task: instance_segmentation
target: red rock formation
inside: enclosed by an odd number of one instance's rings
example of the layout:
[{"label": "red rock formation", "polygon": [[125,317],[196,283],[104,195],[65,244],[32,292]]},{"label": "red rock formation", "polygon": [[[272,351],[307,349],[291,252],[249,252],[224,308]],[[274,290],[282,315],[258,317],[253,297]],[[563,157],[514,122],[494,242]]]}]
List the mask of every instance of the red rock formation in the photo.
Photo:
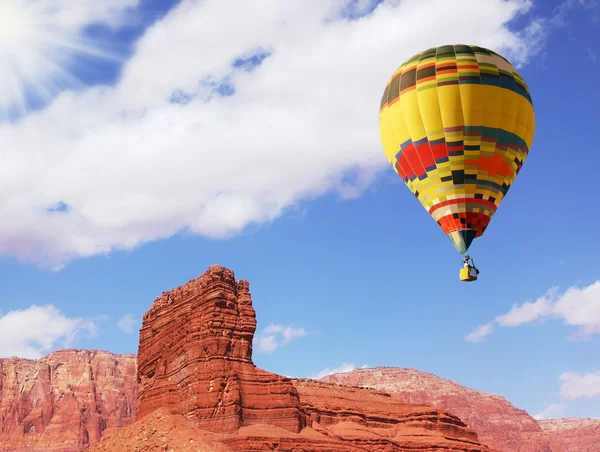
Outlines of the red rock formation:
[{"label": "red rock formation", "polygon": [[[388,394],[364,389],[352,389],[283,377],[256,368],[252,361],[252,343],[256,322],[247,280],[236,282],[233,272],[220,266],[212,266],[204,275],[158,297],[143,319],[138,357],[137,421],[122,434],[135,430],[157,409],[167,410],[170,416],[182,416],[191,422],[197,432],[194,441],[204,441],[222,433],[221,442],[235,450],[267,450],[342,451],[451,450],[478,451],[489,450],[477,443],[477,435],[456,417],[430,407],[408,405],[392,399]],[[103,450],[121,450],[119,444],[113,443],[114,449]]]},{"label": "red rock formation", "polygon": [[252,362],[252,342],[256,324],[247,281],[235,282],[233,272],[215,265],[199,278],[158,298],[145,317],[141,332],[137,421],[130,425],[135,408],[132,401],[136,394],[136,364],[134,355],[114,355],[106,352],[60,351],[39,360],[0,359],[0,450],[57,451],[83,450],[89,444],[92,450],[115,451],[256,451],[269,450],[290,451],[422,451],[445,450],[477,451],[490,450],[479,444],[477,434],[464,424],[473,424],[487,443],[502,451],[552,451],[559,452],[598,451],[600,420],[555,420],[538,422],[500,397],[478,392],[423,372],[401,369],[364,370],[324,378],[330,382],[376,387],[372,389],[282,377],[256,368]]},{"label": "red rock formation", "polygon": [[115,355],[107,352],[76,350],[61,350],[38,360],[29,360],[14,358],[0,360],[0,450],[54,451],[78,451],[88,444],[94,444],[104,435],[133,422],[136,390],[135,382],[136,364],[135,355]]},{"label": "red rock formation", "polygon": [[[387,447],[391,450],[426,450],[434,445],[445,450],[482,450],[475,432],[467,428],[459,418],[434,408],[420,405],[406,404],[393,398],[387,393],[366,388],[354,388],[322,383],[312,380],[304,380],[294,379],[293,383],[299,395],[303,412],[310,418],[308,423],[314,429],[331,438],[340,438],[356,447],[356,450],[379,450],[378,447]],[[348,446],[342,445],[342,450],[349,450]]]},{"label": "red rock formation", "polygon": [[296,433],[304,427],[304,420],[298,408],[298,395],[288,379],[256,368],[252,362],[252,344],[256,323],[247,281],[236,282],[232,271],[213,265],[204,275],[170,292],[163,293],[144,316],[140,337],[138,360],[138,399],[137,418],[141,418],[157,408],[168,408],[171,412],[195,417],[199,428],[219,432],[236,432],[241,426],[264,421]]},{"label": "red rock formation", "polygon": [[354,386],[369,387],[388,392],[403,402],[428,405],[443,409],[455,415],[476,431],[481,442],[491,448],[503,451],[526,452],[560,452],[568,450],[551,445],[550,438],[542,430],[538,422],[525,411],[516,408],[503,397],[477,391],[431,374],[412,369],[386,368],[378,368],[372,369],[363,369],[323,377],[321,381]]},{"label": "red rock formation", "polygon": [[564,418],[538,421],[542,429],[548,436],[553,446],[558,450],[568,452],[600,452],[600,419],[580,418]]},{"label": "red rock formation", "polygon": [[269,450],[314,452],[415,451],[421,452],[438,450],[453,451],[479,451],[486,450],[479,445],[475,434],[464,427],[461,421],[432,408],[409,405],[394,401],[388,394],[356,388],[347,388],[310,381],[294,380],[294,386],[298,389],[303,408],[310,414],[312,427],[306,427],[297,433],[268,424],[256,424],[242,427],[235,433],[221,434],[200,430],[192,418],[170,413],[161,407],[113,435],[108,435],[98,444],[92,447],[92,451],[106,451],[115,452],[168,450],[179,451],[231,452],[235,451],[254,452]]}]

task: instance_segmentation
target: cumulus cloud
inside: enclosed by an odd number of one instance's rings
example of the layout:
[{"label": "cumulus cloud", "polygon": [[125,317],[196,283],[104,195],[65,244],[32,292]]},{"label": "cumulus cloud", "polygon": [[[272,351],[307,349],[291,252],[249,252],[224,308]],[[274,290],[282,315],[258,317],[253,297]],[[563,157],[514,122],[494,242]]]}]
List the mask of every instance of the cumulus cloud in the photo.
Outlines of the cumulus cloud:
[{"label": "cumulus cloud", "polygon": [[[225,239],[251,225],[275,220],[300,202],[332,191],[344,196],[355,196],[371,183],[379,171],[391,171],[380,147],[377,119],[379,101],[388,78],[403,60],[419,50],[447,43],[472,43],[496,49],[517,64],[524,64],[536,50],[541,25],[534,21],[521,31],[507,27],[531,8],[530,0],[387,0],[374,7],[376,1],[322,0],[268,0],[261,2],[210,0],[203,1],[183,0],[160,20],[147,29],[123,67],[118,84],[75,91],[65,90],[41,110],[12,123],[0,124],[0,208],[4,213],[0,228],[0,254],[59,270],[72,259],[133,248],[146,242],[183,232]],[[71,86],[64,61],[51,59],[60,54],[73,59],[81,45],[81,31],[86,24],[101,21],[117,28],[124,23],[124,14],[137,0],[88,1],[71,11],[78,2],[42,0],[33,3],[19,0],[3,6],[4,22],[25,21],[30,28],[1,27],[3,35],[0,67],[10,83],[0,83],[0,99],[14,98],[24,80],[33,77],[37,86]],[[7,55],[27,68],[22,71],[7,70]],[[60,38],[61,45],[49,49],[51,43],[46,25]],[[43,25],[31,3],[48,9]]]},{"label": "cumulus cloud", "polygon": [[87,331],[87,336],[94,336],[96,332],[96,326],[92,321],[80,318],[71,318],[64,316],[54,305],[39,306],[34,305],[24,310],[17,310],[8,312],[0,317],[0,357],[8,357],[15,356],[23,358],[33,359],[41,357],[43,353],[48,353],[58,345],[65,347],[73,346],[82,333]]},{"label": "cumulus cloud", "polygon": [[512,327],[541,321],[547,319],[558,319],[567,325],[577,327],[571,338],[586,339],[595,334],[600,333],[600,280],[588,286],[580,288],[575,286],[568,289],[564,293],[559,293],[557,288],[552,288],[543,296],[532,302],[526,302],[519,305],[515,305],[506,313],[497,317],[489,323],[477,327],[464,339],[470,342],[480,342],[493,331],[493,324],[503,327]]},{"label": "cumulus cloud", "polygon": [[599,371],[579,375],[572,372],[566,372],[560,375],[560,379],[563,383],[561,389],[561,396],[571,400],[594,397],[600,397],[600,371]]},{"label": "cumulus cloud", "polygon": [[117,325],[120,330],[126,334],[130,335],[134,333],[134,326],[138,323],[136,319],[135,320],[131,314],[127,313],[117,320]]},{"label": "cumulus cloud", "polygon": [[551,404],[539,413],[533,416],[536,420],[552,419],[564,417],[566,412],[567,406],[563,404]]},{"label": "cumulus cloud", "polygon": [[[323,369],[319,372],[313,374],[310,378],[315,379],[320,379],[326,376],[335,374],[340,373],[344,373],[352,371],[358,368],[352,363],[344,363],[337,367],[332,369],[328,368]],[[369,366],[365,364],[361,366],[361,369],[367,368]]]},{"label": "cumulus cloud", "polygon": [[261,334],[255,337],[254,341],[258,346],[258,350],[265,353],[271,353],[280,347],[285,345],[294,339],[306,336],[309,333],[303,328],[298,328],[291,326],[284,326],[277,324],[272,324],[262,330]]}]

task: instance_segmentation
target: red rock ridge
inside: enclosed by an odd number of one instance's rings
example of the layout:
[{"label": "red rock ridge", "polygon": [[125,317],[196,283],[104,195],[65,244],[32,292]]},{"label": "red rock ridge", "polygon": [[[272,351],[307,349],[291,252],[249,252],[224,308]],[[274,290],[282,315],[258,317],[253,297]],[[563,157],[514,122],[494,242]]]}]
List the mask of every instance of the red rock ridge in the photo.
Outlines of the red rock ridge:
[{"label": "red rock ridge", "polygon": [[[292,379],[267,372],[254,366],[252,359],[252,344],[256,321],[247,280],[236,282],[232,271],[220,266],[212,266],[205,274],[159,297],[144,317],[140,337],[137,379],[138,383],[136,423],[126,429],[125,435],[137,428],[158,410],[172,419],[182,417],[191,422],[196,430],[195,442],[209,441],[222,434],[219,441],[235,450],[268,450],[341,451],[452,450],[475,451],[490,450],[478,443],[477,435],[455,416],[431,407],[408,405],[392,398],[389,394],[366,389],[352,389],[310,381]],[[101,443],[102,450],[123,450],[118,442]]]},{"label": "red rock ridge", "polygon": [[543,420],[539,421],[540,426],[550,439],[552,443],[558,450],[568,452],[600,452],[600,419],[586,418],[563,418],[557,419]]},{"label": "red rock ridge", "polygon": [[60,350],[38,360],[30,360],[14,358],[0,359],[0,450],[39,451],[79,451],[85,446],[99,441],[101,437],[133,422],[134,416],[136,385],[135,387],[136,361],[135,355],[115,355],[110,352],[78,350]]},{"label": "red rock ridge", "polygon": [[550,437],[544,432],[536,420],[525,411],[516,408],[503,397],[477,391],[428,373],[412,369],[386,368],[379,367],[372,369],[359,369],[349,372],[326,376],[321,381],[347,385],[374,388],[391,393],[395,397],[404,402],[434,406],[454,414],[477,432],[480,441],[489,447],[503,451],[526,452],[568,452],[557,444],[553,444]]}]

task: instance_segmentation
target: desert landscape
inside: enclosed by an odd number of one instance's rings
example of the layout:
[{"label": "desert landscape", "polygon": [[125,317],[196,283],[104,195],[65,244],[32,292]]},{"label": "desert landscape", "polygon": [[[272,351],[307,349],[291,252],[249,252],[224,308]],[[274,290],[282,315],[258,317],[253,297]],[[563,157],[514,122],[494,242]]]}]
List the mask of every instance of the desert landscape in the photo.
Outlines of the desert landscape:
[{"label": "desert landscape", "polygon": [[538,422],[526,412],[515,407],[501,396],[483,393],[415,369],[373,368],[326,376],[320,380],[287,378],[258,368],[252,362],[252,345],[257,323],[248,281],[236,281],[233,271],[215,264],[199,277],[158,297],[144,316],[138,355],[117,355],[106,351],[60,350],[38,360],[0,359],[0,449],[6,451],[149,451],[153,450],[194,451],[409,451],[540,451],[567,452],[600,450],[600,419],[557,419]]}]

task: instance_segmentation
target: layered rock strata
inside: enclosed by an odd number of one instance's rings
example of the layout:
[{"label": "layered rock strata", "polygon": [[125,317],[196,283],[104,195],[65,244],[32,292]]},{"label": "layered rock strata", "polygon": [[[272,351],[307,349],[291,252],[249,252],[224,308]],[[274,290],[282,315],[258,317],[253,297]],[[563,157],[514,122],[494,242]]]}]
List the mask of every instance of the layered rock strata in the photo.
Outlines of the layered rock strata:
[{"label": "layered rock strata", "polygon": [[242,426],[260,422],[272,424],[297,433],[305,426],[304,419],[299,410],[298,394],[289,379],[257,368],[252,361],[252,343],[256,325],[255,311],[252,306],[248,281],[235,281],[233,271],[214,265],[202,276],[156,299],[150,310],[144,315],[138,354],[138,394],[137,417],[141,418],[157,408],[166,408],[171,412],[195,418],[197,426],[204,430],[220,432],[235,432]]},{"label": "layered rock strata", "polygon": [[109,352],[78,350],[61,350],[37,360],[30,360],[14,358],[0,359],[0,450],[31,451],[78,451],[99,441],[103,435],[110,433],[133,422],[135,413],[136,391],[135,379],[136,371],[136,355],[115,355]]},{"label": "layered rock strata", "polygon": [[235,450],[315,450],[460,450],[479,451],[488,449],[478,443],[477,435],[458,418],[435,408],[404,404],[381,392],[364,389],[350,389],[337,386],[286,378],[257,368],[252,361],[252,341],[257,324],[247,281],[236,281],[233,272],[221,266],[212,266],[205,274],[172,291],[163,293],[144,316],[140,337],[138,360],[137,419],[141,422],[157,409],[167,410],[172,416],[182,416],[193,423],[198,432],[197,442],[209,434],[228,435],[220,440]]},{"label": "layered rock strata", "polygon": [[321,381],[353,386],[373,388],[390,393],[397,399],[406,403],[422,404],[446,410],[459,418],[476,431],[481,442],[491,448],[503,451],[526,452],[569,452],[557,444],[553,444],[550,438],[540,426],[537,420],[532,417],[524,410],[516,408],[503,397],[474,390],[431,374],[413,369],[387,368],[377,368],[371,369],[359,369],[349,372],[325,376]]}]

